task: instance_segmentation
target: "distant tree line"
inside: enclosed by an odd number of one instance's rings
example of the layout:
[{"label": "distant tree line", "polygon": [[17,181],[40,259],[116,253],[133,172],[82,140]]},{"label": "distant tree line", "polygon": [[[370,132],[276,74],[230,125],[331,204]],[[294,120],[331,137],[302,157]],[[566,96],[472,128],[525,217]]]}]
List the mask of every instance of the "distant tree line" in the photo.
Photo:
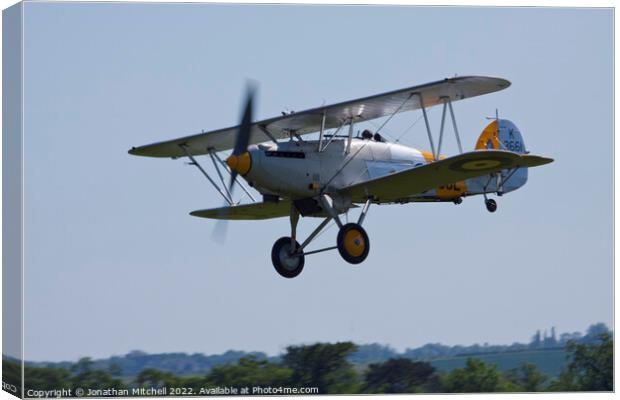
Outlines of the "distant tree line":
[{"label": "distant tree line", "polygon": [[598,336],[603,333],[610,333],[608,327],[603,323],[597,323],[589,326],[584,336],[580,332],[562,333],[557,338],[554,326],[550,330],[549,336],[546,331],[541,335],[540,329],[533,335],[530,342],[526,344],[522,343],[514,343],[510,345],[490,345],[486,344],[482,345],[476,344],[469,346],[449,346],[438,343],[430,343],[418,348],[405,350],[402,356],[408,358],[416,360],[429,360],[440,357],[458,356],[465,355],[474,355],[488,353],[499,353],[503,352],[559,348],[563,348],[570,342],[580,343],[585,344],[594,342]]},{"label": "distant tree line", "polygon": [[[589,343],[600,333],[609,333],[609,329],[602,322],[589,326],[584,336],[578,332],[560,334],[558,338],[553,327],[548,336],[546,331],[541,335],[540,330],[534,334],[530,343],[514,343],[510,345],[500,345],[476,344],[468,346],[457,345],[449,346],[438,343],[429,343],[417,348],[410,348],[401,353],[387,346],[375,343],[358,345],[355,350],[347,354],[347,360],[358,368],[365,368],[372,363],[379,363],[398,358],[406,358],[415,361],[428,361],[440,358],[459,356],[474,356],[491,353],[514,352],[528,350],[540,350],[565,347],[568,341],[580,343]],[[265,360],[274,363],[279,363],[282,359],[282,355],[270,357],[266,354],[261,352],[228,351],[222,354],[216,355],[173,353],[151,354],[135,350],[123,356],[114,356],[104,359],[92,360],[92,369],[105,370],[112,368],[119,368],[123,379],[133,378],[145,369],[153,369],[181,376],[190,376],[205,375],[215,367],[237,363],[240,359],[251,357],[258,360]],[[28,366],[70,369],[74,366],[74,362],[27,362]]]},{"label": "distant tree line", "polygon": [[[438,371],[428,362],[399,357],[372,364],[361,370],[348,360],[358,347],[350,342],[334,343],[318,343],[311,345],[289,346],[277,362],[253,356],[242,357],[235,363],[213,367],[206,375],[182,376],[151,368],[145,369],[131,379],[123,379],[119,365],[112,365],[106,370],[95,368],[91,359],[83,358],[69,368],[59,368],[26,366],[25,371],[26,388],[40,390],[65,388],[70,389],[111,389],[178,387],[191,388],[197,393],[203,388],[216,387],[315,387],[322,394],[393,393],[451,393],[569,391],[613,391],[613,341],[609,332],[598,334],[586,343],[571,339],[567,344],[567,364],[558,378],[550,378],[539,371],[535,365],[526,363],[506,372],[499,372],[495,365],[485,363],[474,357],[468,358],[465,366],[446,372]],[[3,360],[3,381],[12,383],[19,387],[20,371],[17,362]]]}]

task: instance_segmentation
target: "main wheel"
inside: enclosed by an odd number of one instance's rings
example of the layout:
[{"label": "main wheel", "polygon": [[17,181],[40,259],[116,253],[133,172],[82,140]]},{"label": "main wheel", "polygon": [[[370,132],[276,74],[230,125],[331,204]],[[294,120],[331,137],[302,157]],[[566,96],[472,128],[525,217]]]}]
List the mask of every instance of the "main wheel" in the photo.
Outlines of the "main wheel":
[{"label": "main wheel", "polygon": [[485,201],[485,204],[488,211],[492,213],[496,211],[497,209],[497,204],[494,199],[489,199]]},{"label": "main wheel", "polygon": [[368,236],[364,229],[359,224],[353,223],[349,223],[341,227],[337,237],[337,247],[340,254],[343,258],[346,261],[353,264],[358,264],[364,261],[368,256],[370,244]]},{"label": "main wheel", "polygon": [[[291,241],[291,237],[282,237],[274,243],[271,254],[272,262],[277,272],[282,276],[286,278],[293,278],[299,275],[302,271],[304,266],[305,258],[303,254],[292,256]],[[299,243],[295,240],[295,249],[300,247]]]}]

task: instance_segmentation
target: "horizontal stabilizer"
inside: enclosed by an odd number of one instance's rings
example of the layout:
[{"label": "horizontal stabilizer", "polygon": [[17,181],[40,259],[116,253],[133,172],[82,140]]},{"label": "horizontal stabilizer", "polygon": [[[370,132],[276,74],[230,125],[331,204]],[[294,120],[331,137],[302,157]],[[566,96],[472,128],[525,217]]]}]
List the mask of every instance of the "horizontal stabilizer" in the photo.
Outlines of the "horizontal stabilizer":
[{"label": "horizontal stabilizer", "polygon": [[522,164],[520,164],[521,166],[528,167],[528,168],[540,166],[548,164],[554,161],[553,159],[545,157],[535,155],[531,155],[527,154],[521,156],[522,160]]},{"label": "horizontal stabilizer", "polygon": [[205,218],[225,220],[256,220],[276,218],[287,216],[290,214],[291,206],[289,201],[281,201],[279,202],[262,202],[225,207],[192,211],[189,215]]}]

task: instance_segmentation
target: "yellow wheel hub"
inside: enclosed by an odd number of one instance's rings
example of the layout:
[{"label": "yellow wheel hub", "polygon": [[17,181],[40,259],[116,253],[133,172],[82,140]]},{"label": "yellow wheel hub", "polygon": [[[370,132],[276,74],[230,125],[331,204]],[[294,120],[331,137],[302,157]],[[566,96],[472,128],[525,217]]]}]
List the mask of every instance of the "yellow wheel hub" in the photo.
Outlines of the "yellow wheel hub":
[{"label": "yellow wheel hub", "polygon": [[355,257],[362,255],[365,249],[366,245],[364,238],[360,231],[355,229],[351,229],[345,233],[344,240],[344,247],[347,253],[352,256]]}]

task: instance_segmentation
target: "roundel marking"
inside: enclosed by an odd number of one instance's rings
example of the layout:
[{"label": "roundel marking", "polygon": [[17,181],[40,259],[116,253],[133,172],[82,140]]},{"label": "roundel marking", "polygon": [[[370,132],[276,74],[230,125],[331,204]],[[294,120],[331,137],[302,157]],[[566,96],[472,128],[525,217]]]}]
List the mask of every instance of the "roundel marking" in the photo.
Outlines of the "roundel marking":
[{"label": "roundel marking", "polygon": [[479,160],[477,161],[472,161],[466,162],[461,165],[461,168],[467,170],[476,170],[493,168],[501,164],[501,162],[497,160]]},{"label": "roundel marking", "polygon": [[497,156],[490,156],[488,157],[482,157],[476,160],[462,160],[452,163],[449,167],[451,170],[456,171],[468,172],[473,171],[479,171],[494,170],[513,167],[511,160],[505,157]]}]

